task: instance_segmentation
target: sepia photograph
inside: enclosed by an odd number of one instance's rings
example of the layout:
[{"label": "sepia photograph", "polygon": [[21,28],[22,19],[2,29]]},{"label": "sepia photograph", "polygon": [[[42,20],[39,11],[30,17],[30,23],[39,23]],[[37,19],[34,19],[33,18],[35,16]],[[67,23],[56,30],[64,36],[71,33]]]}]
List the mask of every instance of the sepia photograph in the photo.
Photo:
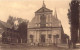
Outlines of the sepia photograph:
[{"label": "sepia photograph", "polygon": [[79,12],[80,14],[80,0],[0,0],[0,50],[80,50],[80,17],[78,16],[80,16]]}]

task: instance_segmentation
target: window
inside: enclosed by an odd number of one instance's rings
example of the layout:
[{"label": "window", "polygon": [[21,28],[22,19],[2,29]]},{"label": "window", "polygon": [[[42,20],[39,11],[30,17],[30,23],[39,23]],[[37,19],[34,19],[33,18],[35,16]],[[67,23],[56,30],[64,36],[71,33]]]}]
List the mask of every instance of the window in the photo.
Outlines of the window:
[{"label": "window", "polygon": [[33,35],[30,35],[30,38],[33,38]]},{"label": "window", "polygon": [[48,22],[48,15],[46,15],[46,22]]},{"label": "window", "polygon": [[50,22],[52,22],[52,18],[50,13]]},{"label": "window", "polygon": [[44,14],[42,14],[40,18],[41,21],[40,24],[41,22],[40,27],[46,27],[46,18]]},{"label": "window", "polygon": [[33,35],[30,35],[31,43],[33,42]]},{"label": "window", "polygon": [[39,21],[40,24],[40,14],[38,17]]},{"label": "window", "polygon": [[51,38],[52,35],[50,34],[49,33],[48,38]]}]

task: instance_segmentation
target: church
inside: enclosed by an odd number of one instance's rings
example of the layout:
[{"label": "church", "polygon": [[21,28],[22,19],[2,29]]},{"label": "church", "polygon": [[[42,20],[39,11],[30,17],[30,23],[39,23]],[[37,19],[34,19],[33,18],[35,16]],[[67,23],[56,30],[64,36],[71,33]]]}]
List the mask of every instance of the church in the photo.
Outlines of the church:
[{"label": "church", "polygon": [[28,27],[27,30],[28,28],[27,32],[28,30],[27,39],[27,43],[30,44],[43,44],[47,45],[58,44],[62,43],[63,37],[62,36],[64,33],[60,20],[58,20],[57,15],[56,9],[53,16],[53,11],[47,8],[43,0],[43,4],[41,8],[35,12],[35,17],[31,20],[32,21],[28,23]]}]

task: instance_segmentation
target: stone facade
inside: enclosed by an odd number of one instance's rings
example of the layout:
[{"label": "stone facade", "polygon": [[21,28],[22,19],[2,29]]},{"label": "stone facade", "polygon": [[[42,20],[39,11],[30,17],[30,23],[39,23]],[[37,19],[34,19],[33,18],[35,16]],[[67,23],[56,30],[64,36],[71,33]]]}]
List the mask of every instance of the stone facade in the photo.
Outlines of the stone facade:
[{"label": "stone facade", "polygon": [[37,44],[50,44],[48,45],[53,44],[62,43],[62,37],[61,37],[64,31],[63,31],[61,23],[58,19],[57,17],[57,13],[56,10],[53,16],[52,13],[53,11],[47,8],[46,7],[45,3],[43,1],[43,6],[38,10],[35,12],[35,16],[32,20],[32,21],[28,23],[28,32],[27,37],[28,43],[32,44],[30,43]]}]

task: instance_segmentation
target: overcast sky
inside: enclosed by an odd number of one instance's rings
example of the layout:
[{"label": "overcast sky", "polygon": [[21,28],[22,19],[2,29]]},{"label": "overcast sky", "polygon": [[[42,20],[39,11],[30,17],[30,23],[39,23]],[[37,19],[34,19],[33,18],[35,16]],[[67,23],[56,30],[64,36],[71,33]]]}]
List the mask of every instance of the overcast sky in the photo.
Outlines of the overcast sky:
[{"label": "overcast sky", "polygon": [[[42,7],[43,0],[0,0],[0,20],[5,21],[7,20],[9,15],[16,17],[20,17],[24,19],[27,19],[31,21],[31,19],[35,16],[34,12],[38,10],[38,9]],[[68,18],[67,14],[68,12],[70,0],[45,0],[46,7],[52,10],[53,10],[53,16],[54,14],[55,8],[56,8],[58,19],[61,20],[62,25],[64,29],[64,32],[69,35],[70,35],[70,30],[69,32],[70,28],[69,30]]]}]

